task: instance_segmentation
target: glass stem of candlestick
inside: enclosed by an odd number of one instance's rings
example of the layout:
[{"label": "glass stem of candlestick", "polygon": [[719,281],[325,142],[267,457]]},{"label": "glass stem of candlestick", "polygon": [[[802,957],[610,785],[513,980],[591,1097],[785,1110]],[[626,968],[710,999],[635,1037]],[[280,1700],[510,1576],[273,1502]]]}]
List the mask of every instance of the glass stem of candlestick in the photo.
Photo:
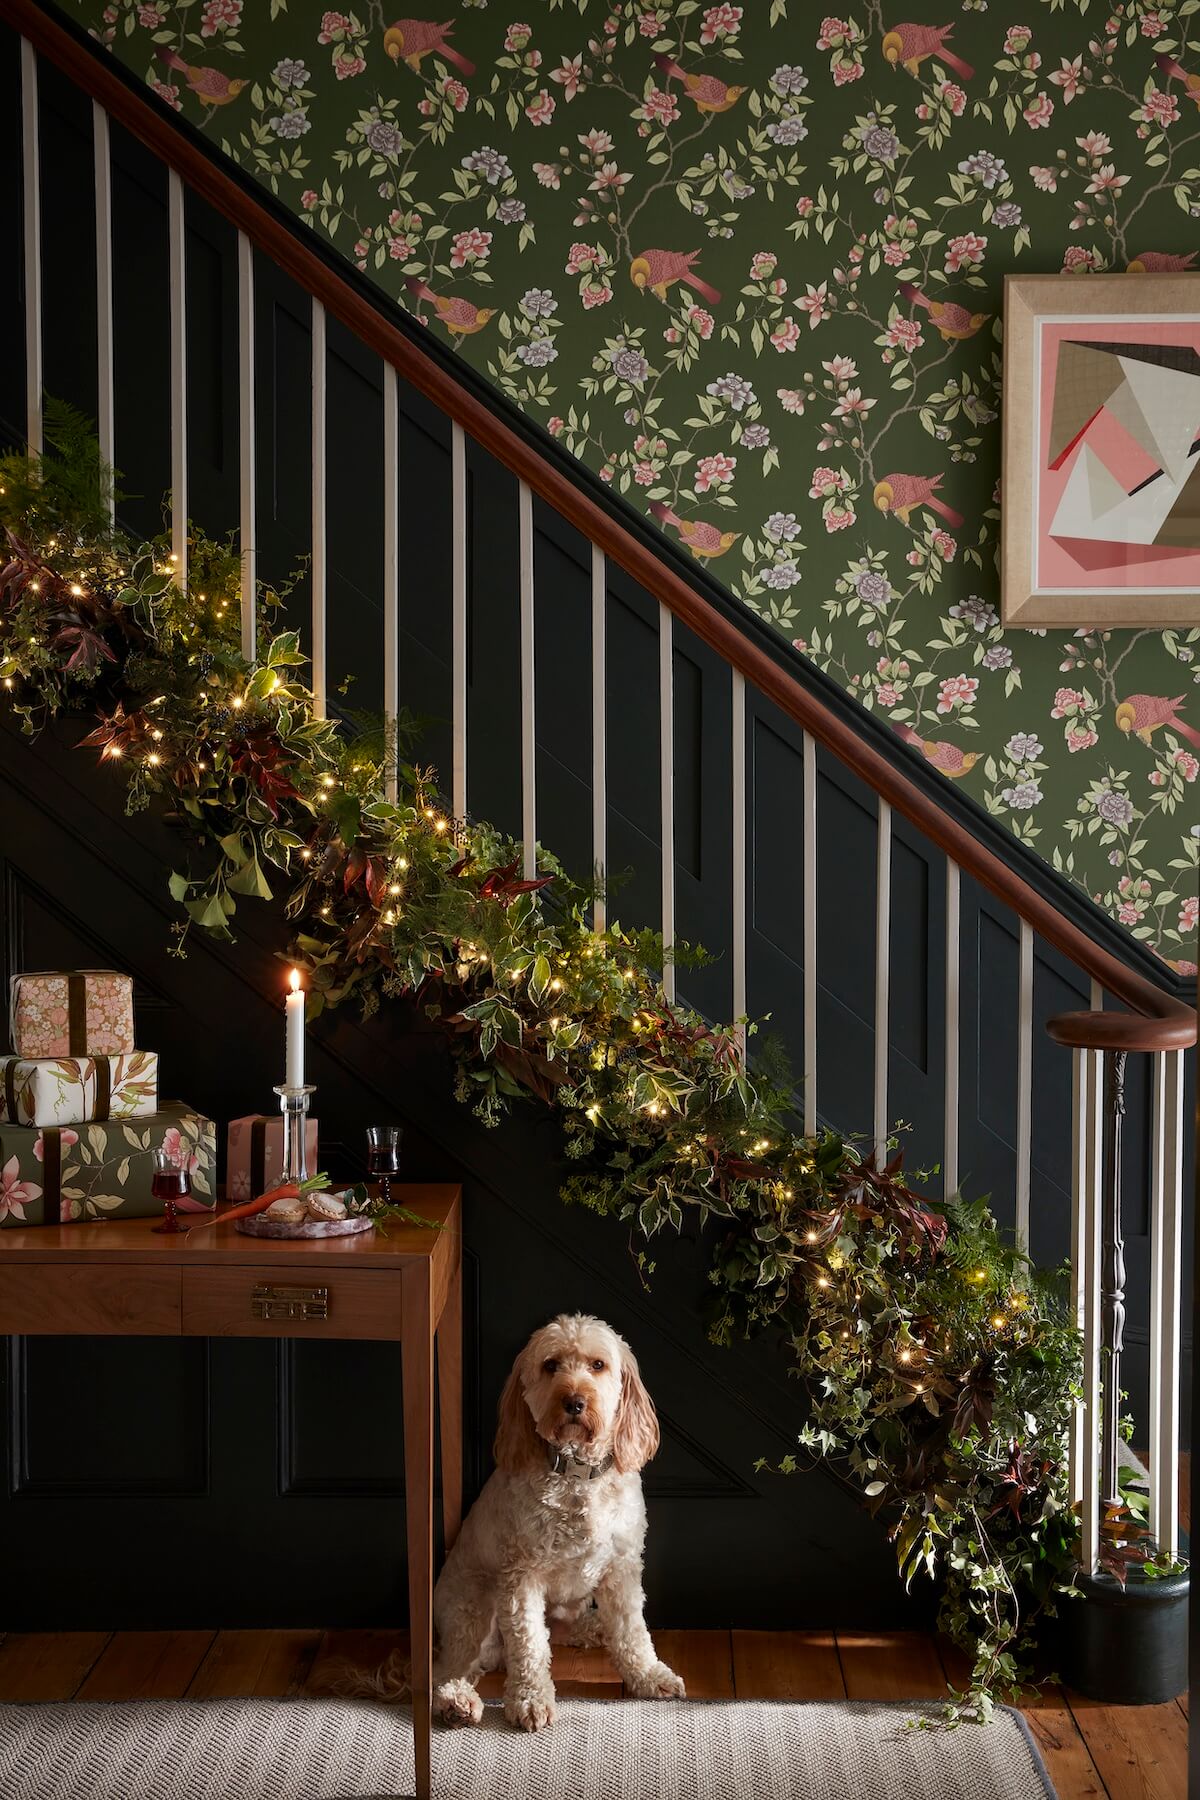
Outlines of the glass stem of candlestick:
[{"label": "glass stem of candlestick", "polygon": [[285,1084],[274,1089],[280,1100],[284,1131],[282,1181],[300,1186],[308,1177],[306,1124],[311,1095],[315,1092],[315,1085],[291,1086]]}]

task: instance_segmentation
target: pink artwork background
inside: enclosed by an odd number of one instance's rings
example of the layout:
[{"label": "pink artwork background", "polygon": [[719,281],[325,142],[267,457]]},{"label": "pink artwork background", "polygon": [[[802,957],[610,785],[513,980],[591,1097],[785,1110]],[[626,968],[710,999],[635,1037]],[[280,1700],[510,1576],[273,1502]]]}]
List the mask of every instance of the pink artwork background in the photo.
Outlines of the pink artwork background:
[{"label": "pink artwork background", "polygon": [[[1058,348],[1061,340],[1183,345],[1200,351],[1200,319],[1156,322],[1135,319],[1099,321],[1091,317],[1073,321],[1043,321],[1039,333],[1039,437],[1035,475],[1037,500],[1034,587],[1092,593],[1100,589],[1167,589],[1187,592],[1200,588],[1200,552],[1184,548],[1073,542],[1079,556],[1048,534],[1078,451],[1073,451],[1057,471],[1046,467]],[[1154,465],[1115,420],[1105,414],[1090,427],[1085,440],[1107,460],[1120,459],[1121,471],[1131,473],[1130,486],[1151,472]]]}]

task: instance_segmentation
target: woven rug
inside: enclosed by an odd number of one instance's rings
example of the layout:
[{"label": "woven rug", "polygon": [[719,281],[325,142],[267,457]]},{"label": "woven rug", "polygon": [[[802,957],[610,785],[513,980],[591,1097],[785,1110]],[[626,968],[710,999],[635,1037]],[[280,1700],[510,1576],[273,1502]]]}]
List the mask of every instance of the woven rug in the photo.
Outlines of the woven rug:
[{"label": "woven rug", "polygon": [[[438,1800],[764,1800],[1054,1800],[1053,1791],[1020,1715],[1001,1709],[988,1727],[965,1726],[953,1731],[913,1729],[912,1719],[939,1717],[936,1707],[868,1703],[565,1701],[551,1730],[531,1737],[507,1727],[498,1705],[489,1705],[480,1728],[434,1732],[434,1790]],[[412,1733],[409,1712],[358,1700],[244,1700],[0,1705],[0,1794],[7,1800],[383,1800],[413,1793]]]}]

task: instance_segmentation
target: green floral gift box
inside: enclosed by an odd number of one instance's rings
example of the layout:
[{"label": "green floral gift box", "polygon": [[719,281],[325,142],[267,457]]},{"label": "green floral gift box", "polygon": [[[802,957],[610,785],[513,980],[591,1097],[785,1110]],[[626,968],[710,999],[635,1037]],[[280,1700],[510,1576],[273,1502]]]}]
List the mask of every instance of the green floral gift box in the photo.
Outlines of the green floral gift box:
[{"label": "green floral gift box", "polygon": [[208,1212],[215,1204],[216,1125],[184,1104],[173,1101],[151,1115],[134,1120],[82,1123],[75,1127],[29,1127],[0,1124],[0,1227],[101,1221],[111,1217],[149,1217],[161,1211],[163,1204],[152,1195],[153,1152],[162,1148],[191,1173],[191,1197],[178,1201],[179,1211]]}]

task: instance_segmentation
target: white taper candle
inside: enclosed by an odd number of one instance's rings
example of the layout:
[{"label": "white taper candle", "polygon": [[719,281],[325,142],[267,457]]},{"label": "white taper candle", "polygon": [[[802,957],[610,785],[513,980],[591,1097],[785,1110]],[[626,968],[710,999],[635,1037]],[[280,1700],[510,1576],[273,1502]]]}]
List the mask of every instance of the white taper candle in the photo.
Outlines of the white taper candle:
[{"label": "white taper candle", "polygon": [[304,1085],[305,1019],[306,996],[300,984],[300,972],[293,967],[289,979],[291,989],[286,998],[286,1084],[291,1087],[300,1087]]}]

